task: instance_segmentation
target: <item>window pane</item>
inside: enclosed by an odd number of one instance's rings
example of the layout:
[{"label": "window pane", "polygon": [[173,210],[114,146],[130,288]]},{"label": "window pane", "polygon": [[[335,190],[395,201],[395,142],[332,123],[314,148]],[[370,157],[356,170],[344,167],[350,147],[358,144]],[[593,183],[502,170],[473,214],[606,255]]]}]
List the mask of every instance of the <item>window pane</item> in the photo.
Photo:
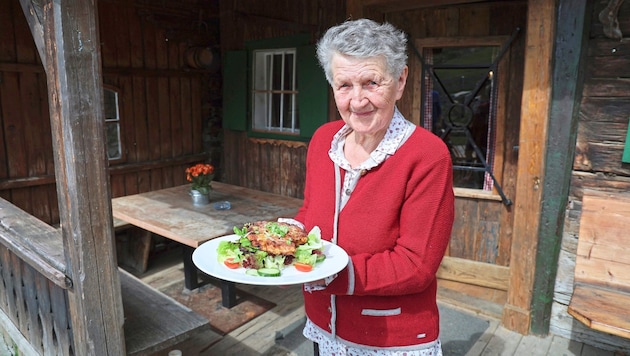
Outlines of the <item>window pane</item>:
[{"label": "window pane", "polygon": [[103,89],[104,109],[104,113],[106,120],[118,120],[118,104],[117,99],[118,95],[115,91],[108,89]]},{"label": "window pane", "polygon": [[270,76],[272,81],[271,90],[282,90],[282,84],[283,62],[283,54],[274,54],[273,59],[272,72]]},{"label": "window pane", "polygon": [[294,72],[294,55],[291,53],[287,53],[285,57],[284,76],[284,84],[283,88],[286,90],[294,90],[294,80],[293,76]]},{"label": "window pane", "polygon": [[122,151],[120,139],[119,111],[118,94],[116,91],[110,89],[104,88],[103,93],[104,113],[106,128],[106,144],[108,156],[110,160],[122,158]]},{"label": "window pane", "polygon": [[293,95],[291,94],[283,94],[283,120],[282,127],[286,129],[291,129],[293,126],[293,103],[292,99]]},{"label": "window pane", "polygon": [[118,122],[107,122],[106,125],[106,132],[107,138],[106,136],[108,159],[121,159],[121,152],[119,142],[119,126]]},{"label": "window pane", "polygon": [[271,123],[270,128],[276,128],[280,127],[280,105],[281,95],[279,94],[273,94],[272,97],[272,112],[270,113],[271,117]]},{"label": "window pane", "polygon": [[432,131],[441,137],[450,149],[454,167],[454,183],[456,187],[480,189],[492,189],[492,184],[488,185],[487,170],[492,171],[491,163],[494,154],[492,150],[494,137],[489,134],[494,123],[494,114],[492,106],[492,100],[495,95],[494,74],[490,69],[498,53],[498,46],[480,46],[478,47],[449,47],[425,49],[425,55],[432,63],[431,72],[425,75],[428,85],[425,85],[425,90],[432,90],[424,95],[426,105],[431,105],[431,110],[424,110],[425,114],[430,112]]},{"label": "window pane", "polygon": [[257,130],[277,132],[278,131],[298,133],[297,119],[295,111],[295,75],[295,49],[278,49],[274,50],[259,50],[254,52],[254,76],[253,109],[253,129]]}]

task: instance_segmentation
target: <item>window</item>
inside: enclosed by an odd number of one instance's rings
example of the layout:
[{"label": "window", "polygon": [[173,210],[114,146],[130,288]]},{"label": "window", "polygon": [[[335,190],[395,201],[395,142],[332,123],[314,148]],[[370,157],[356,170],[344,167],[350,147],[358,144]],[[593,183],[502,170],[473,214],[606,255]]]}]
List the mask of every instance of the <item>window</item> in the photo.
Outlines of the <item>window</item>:
[{"label": "window", "polygon": [[504,101],[505,95],[500,89],[499,77],[505,66],[501,60],[512,39],[505,37],[489,37],[491,38],[445,39],[423,39],[417,41],[422,68],[421,121],[423,126],[442,138],[451,152],[455,187],[480,190],[490,193],[496,191],[507,205],[511,203],[504,195],[500,183],[500,177],[503,155],[497,149],[497,143],[502,141],[505,114],[497,103]]},{"label": "window", "polygon": [[246,42],[246,51],[227,51],[223,59],[223,127],[230,130],[247,132],[248,136],[252,137],[304,141],[308,141],[316,129],[328,120],[328,99],[329,87],[315,54],[315,45],[309,45],[310,35],[295,36]]},{"label": "window", "polygon": [[104,106],[104,113],[106,129],[106,138],[105,136],[108,159],[111,160],[118,160],[122,158],[122,148],[120,136],[120,126],[119,103],[119,96],[118,91],[110,88],[104,88],[103,92]]},{"label": "window", "polygon": [[295,48],[286,48],[273,50],[260,50],[254,51],[253,58],[254,62],[252,103],[253,125],[253,130],[273,132],[281,132],[295,134],[299,134],[299,119],[297,113],[296,67],[295,60]]},{"label": "window", "polygon": [[[455,185],[459,187],[492,190],[493,182],[488,176],[492,171],[492,148],[494,119],[496,110],[494,106],[496,95],[496,87],[494,71],[488,67],[496,58],[500,47],[492,46],[424,48],[424,57],[432,60],[432,80],[427,80],[431,92],[424,95],[430,96],[431,116],[430,129],[444,140],[450,150],[454,166]],[[486,172],[486,166],[490,172]]]}]

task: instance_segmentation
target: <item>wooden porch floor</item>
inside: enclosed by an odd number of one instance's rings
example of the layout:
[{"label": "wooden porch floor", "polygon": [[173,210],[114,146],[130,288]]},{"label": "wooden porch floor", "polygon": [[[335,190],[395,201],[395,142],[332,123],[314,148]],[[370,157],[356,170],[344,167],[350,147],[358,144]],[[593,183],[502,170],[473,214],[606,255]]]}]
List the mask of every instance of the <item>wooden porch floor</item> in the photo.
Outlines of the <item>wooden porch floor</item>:
[{"label": "wooden porch floor", "polygon": [[[238,288],[263,298],[276,304],[272,309],[224,336],[218,337],[201,335],[197,338],[178,345],[173,349],[181,349],[186,356],[193,355],[233,355],[246,356],[250,355],[279,356],[287,355],[312,356],[312,347],[303,343],[299,349],[288,349],[277,343],[279,332],[301,323],[304,316],[300,286],[280,287],[238,285]],[[540,337],[530,335],[526,336],[510,331],[499,325],[499,320],[488,316],[484,316],[440,300],[439,302],[462,311],[474,314],[489,321],[489,326],[465,356],[494,355],[520,355],[536,356],[543,355],[614,356],[613,352],[599,349],[555,335]],[[147,272],[138,277],[156,288],[160,288],[168,284],[179,282],[183,277],[183,267],[178,249],[151,260]],[[166,356],[168,351],[156,355]],[[460,355],[448,355],[444,356],[462,356]]]}]

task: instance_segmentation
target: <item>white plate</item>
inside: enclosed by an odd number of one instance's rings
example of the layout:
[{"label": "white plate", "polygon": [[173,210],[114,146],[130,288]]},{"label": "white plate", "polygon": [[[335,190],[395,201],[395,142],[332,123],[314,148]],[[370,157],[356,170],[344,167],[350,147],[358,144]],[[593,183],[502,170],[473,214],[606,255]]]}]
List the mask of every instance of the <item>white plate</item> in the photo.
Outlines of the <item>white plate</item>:
[{"label": "white plate", "polygon": [[221,241],[238,241],[239,236],[234,234],[213,239],[196,248],[192,256],[193,261],[199,270],[207,274],[220,279],[244,284],[261,285],[284,285],[299,284],[319,280],[335,274],[345,268],[348,263],[349,258],[346,252],[338,246],[323,240],[324,248],[325,260],[315,265],[312,271],[308,272],[302,272],[298,271],[292,266],[286,266],[281,272],[281,276],[277,277],[267,277],[246,275],[246,268],[231,269],[218,261],[216,249]]}]

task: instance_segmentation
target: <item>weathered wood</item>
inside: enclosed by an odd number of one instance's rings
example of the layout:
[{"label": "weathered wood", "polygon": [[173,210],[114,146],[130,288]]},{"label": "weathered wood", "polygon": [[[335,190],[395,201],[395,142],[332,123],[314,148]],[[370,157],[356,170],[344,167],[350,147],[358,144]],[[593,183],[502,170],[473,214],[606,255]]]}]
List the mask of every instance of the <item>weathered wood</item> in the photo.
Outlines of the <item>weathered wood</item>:
[{"label": "weathered wood", "polygon": [[126,338],[127,355],[151,355],[157,352],[165,350],[174,345],[201,332],[215,335],[218,340],[219,335],[210,330],[210,326],[208,320],[178,302],[146,284],[124,270],[120,270],[120,277],[123,307],[125,311],[125,322],[124,327]]},{"label": "weathered wood", "polygon": [[586,190],[582,198],[582,209],[575,270],[575,286],[571,300],[568,306],[568,313],[588,326],[594,329],[630,339],[630,318],[627,313],[630,303],[630,276],[627,272],[630,268],[630,251],[624,238],[630,228],[630,196],[622,194],[611,195]]},{"label": "weathered wood", "polygon": [[552,83],[553,90],[550,108],[548,135],[554,138],[548,142],[548,148],[545,160],[545,178],[543,188],[539,244],[536,262],[536,277],[534,283],[534,296],[532,306],[532,332],[542,335],[547,334],[549,330],[549,320],[554,291],[554,284],[562,236],[561,232],[563,227],[568,194],[577,133],[576,126],[577,118],[575,114],[578,100],[573,98],[579,97],[577,81],[572,80],[580,67],[580,51],[575,49],[581,48],[586,1],[565,1],[558,8],[558,20],[554,54],[556,60],[554,65]]},{"label": "weathered wood", "polygon": [[617,291],[612,291],[602,288],[594,288],[590,285],[576,284],[574,291],[574,295],[568,308],[568,313],[584,324],[596,330],[630,339],[630,319],[628,316],[628,311],[630,307],[630,294]]},{"label": "weathered wood", "polygon": [[41,274],[60,287],[66,289],[72,287],[72,281],[67,275],[66,263],[63,248],[59,231],[18,208],[5,200],[0,198],[0,240],[3,245]]},{"label": "weathered wood", "polygon": [[100,63],[100,44],[96,26],[97,20],[95,2],[68,1],[61,3],[46,3],[43,7],[44,39],[36,42],[46,44],[39,51],[46,54],[46,68],[50,98],[49,102],[56,162],[57,189],[66,263],[70,276],[81,276],[68,295],[75,347],[76,354],[124,354],[124,339],[122,331],[123,314],[116,263],[114,258],[112,218],[109,206],[109,180],[106,174],[106,159],[104,149],[102,86]]},{"label": "weathered wood", "polygon": [[509,268],[501,266],[458,258],[445,256],[437,273],[437,277],[441,279],[449,280],[502,290],[507,291],[509,280]]},{"label": "weathered wood", "polygon": [[534,284],[535,274],[534,268],[540,219],[540,210],[545,161],[546,141],[540,139],[547,136],[548,112],[551,94],[551,62],[547,59],[552,57],[556,10],[553,3],[540,0],[533,0],[528,2],[528,29],[537,29],[529,32],[527,38],[527,49],[525,61],[525,77],[521,117],[526,119],[521,120],[518,165],[519,177],[517,182],[514,214],[519,217],[514,222],[514,233],[512,241],[510,265],[510,290],[508,294],[508,304],[502,320],[506,328],[525,334],[529,333],[531,304],[533,296],[530,292]]},{"label": "weathered wood", "polygon": [[[116,233],[117,251],[117,257],[118,265],[132,269],[137,273],[141,273],[145,272],[148,266],[150,252],[152,247],[152,234],[148,231],[134,226],[124,221],[124,227],[118,228]],[[121,229],[125,230],[122,232],[117,232]],[[121,221],[123,220],[115,219]]]},{"label": "weathered wood", "polygon": [[279,217],[293,217],[302,203],[301,199],[292,198],[217,182],[212,182],[213,188],[210,193],[211,202],[226,200],[231,201],[232,209],[221,211],[215,210],[211,204],[203,206],[193,206],[189,195],[190,185],[184,185],[166,189],[112,199],[113,216],[172,240],[194,248],[213,238],[233,233],[233,228],[251,221],[275,219]]}]

